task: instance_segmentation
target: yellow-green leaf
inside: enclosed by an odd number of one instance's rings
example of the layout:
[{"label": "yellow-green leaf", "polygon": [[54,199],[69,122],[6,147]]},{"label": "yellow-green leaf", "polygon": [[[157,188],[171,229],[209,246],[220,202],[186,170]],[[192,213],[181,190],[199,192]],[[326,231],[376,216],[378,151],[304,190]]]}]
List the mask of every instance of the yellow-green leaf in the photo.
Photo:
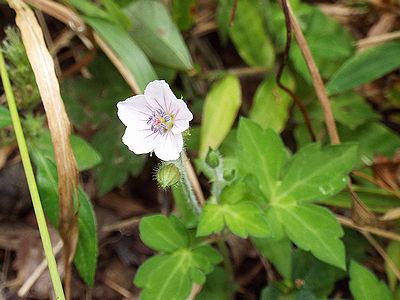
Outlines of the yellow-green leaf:
[{"label": "yellow-green leaf", "polygon": [[209,147],[214,149],[218,148],[228,133],[231,128],[239,110],[241,103],[241,90],[238,78],[232,75],[229,75],[224,78],[213,85],[209,93],[206,98],[203,111],[203,119],[201,128],[200,145],[200,156],[205,157]]}]

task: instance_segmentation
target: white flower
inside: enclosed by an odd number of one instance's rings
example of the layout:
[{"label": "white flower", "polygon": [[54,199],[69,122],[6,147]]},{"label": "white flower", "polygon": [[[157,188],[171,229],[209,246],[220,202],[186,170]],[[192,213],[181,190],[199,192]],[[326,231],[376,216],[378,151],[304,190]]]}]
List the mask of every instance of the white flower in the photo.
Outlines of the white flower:
[{"label": "white flower", "polygon": [[122,101],[117,104],[119,118],[127,127],[124,135],[122,139],[123,143],[128,146],[130,150],[137,154],[149,153],[154,151],[155,155],[162,160],[166,161],[178,159],[183,147],[183,141],[182,132],[189,128],[189,123],[194,117],[183,100],[177,99],[166,82],[162,80],[157,80],[149,83],[146,88],[143,95],[134,96]]}]

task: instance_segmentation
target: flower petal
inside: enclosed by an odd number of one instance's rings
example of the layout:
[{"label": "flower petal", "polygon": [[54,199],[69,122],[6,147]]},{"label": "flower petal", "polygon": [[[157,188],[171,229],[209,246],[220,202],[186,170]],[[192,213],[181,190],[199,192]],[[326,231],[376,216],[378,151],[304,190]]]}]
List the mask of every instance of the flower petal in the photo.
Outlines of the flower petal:
[{"label": "flower petal", "polygon": [[145,89],[144,94],[148,102],[153,108],[154,110],[161,109],[165,112],[169,113],[169,110],[173,102],[177,101],[176,97],[173,93],[168,84],[163,80],[156,80],[149,83]]},{"label": "flower petal", "polygon": [[172,112],[171,112],[174,116],[174,125],[171,130],[174,134],[178,134],[183,132],[184,131],[189,128],[189,122],[193,119],[193,115],[188,108],[185,102],[184,101],[179,99],[174,103],[173,104]]},{"label": "flower petal", "polygon": [[161,139],[161,135],[150,130],[150,128],[146,129],[138,129],[131,126],[126,128],[124,136],[122,138],[123,143],[128,146],[128,148],[136,154],[141,154],[148,153],[154,150],[156,144],[162,143]]},{"label": "flower petal", "polygon": [[156,156],[162,160],[167,161],[174,160],[178,159],[181,152],[183,148],[183,138],[181,134],[173,134],[172,132],[168,132],[162,136],[160,141],[156,144],[154,151]]},{"label": "flower petal", "polygon": [[149,117],[150,117],[152,113],[151,109],[148,104],[145,95],[138,95],[129,98],[124,101],[118,102],[117,105],[118,110],[117,113],[120,120],[127,126],[134,126],[139,129],[143,129],[148,128],[147,121]]}]

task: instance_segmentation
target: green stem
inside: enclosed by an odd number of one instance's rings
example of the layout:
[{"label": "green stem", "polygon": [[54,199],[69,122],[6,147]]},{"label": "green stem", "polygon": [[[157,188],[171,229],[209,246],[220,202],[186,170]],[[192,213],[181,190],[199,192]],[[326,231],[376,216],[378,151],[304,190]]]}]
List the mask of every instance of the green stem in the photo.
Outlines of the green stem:
[{"label": "green stem", "polygon": [[177,166],[181,174],[182,180],[182,184],[183,190],[186,196],[189,200],[191,206],[196,214],[198,216],[201,212],[201,208],[199,204],[198,200],[194,192],[188,175],[185,166],[183,151],[180,157],[180,159],[176,162],[178,162]]},{"label": "green stem", "polygon": [[0,72],[4,88],[15,133],[28,185],[35,213],[41,238],[51,277],[55,294],[58,300],[65,300],[65,298],[60,277],[58,273],[56,261],[54,256],[49,233],[40,199],[38,190],[35,179],[33,170],[28,151],[25,139],[17,109],[14,96],[6,68],[6,67],[2,52],[0,49]]}]

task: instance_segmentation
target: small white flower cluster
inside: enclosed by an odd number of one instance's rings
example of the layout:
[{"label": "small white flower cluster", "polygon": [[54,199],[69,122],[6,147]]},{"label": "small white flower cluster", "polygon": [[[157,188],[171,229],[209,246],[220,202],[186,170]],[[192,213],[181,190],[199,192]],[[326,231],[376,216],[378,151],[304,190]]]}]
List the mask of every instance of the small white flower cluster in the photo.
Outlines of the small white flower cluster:
[{"label": "small white flower cluster", "polygon": [[146,88],[143,95],[134,96],[122,101],[117,104],[119,118],[127,127],[124,135],[122,139],[123,143],[128,146],[130,150],[137,154],[149,153],[154,151],[155,155],[162,160],[167,161],[178,159],[183,147],[183,140],[182,133],[189,128],[189,123],[194,117],[183,100],[176,98],[169,86],[164,80],[157,80],[149,83]]}]

